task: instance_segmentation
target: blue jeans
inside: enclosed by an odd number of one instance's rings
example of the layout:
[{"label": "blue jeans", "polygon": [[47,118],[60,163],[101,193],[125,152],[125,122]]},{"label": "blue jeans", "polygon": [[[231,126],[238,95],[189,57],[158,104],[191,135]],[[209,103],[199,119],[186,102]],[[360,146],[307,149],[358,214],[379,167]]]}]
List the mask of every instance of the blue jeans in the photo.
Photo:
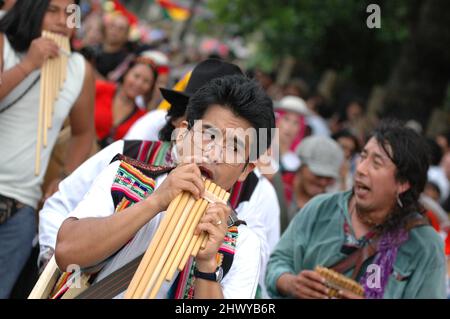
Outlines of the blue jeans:
[{"label": "blue jeans", "polygon": [[0,299],[5,299],[9,297],[14,285],[29,257],[32,250],[32,242],[36,232],[36,217],[34,207],[25,206],[3,224],[0,225]]}]

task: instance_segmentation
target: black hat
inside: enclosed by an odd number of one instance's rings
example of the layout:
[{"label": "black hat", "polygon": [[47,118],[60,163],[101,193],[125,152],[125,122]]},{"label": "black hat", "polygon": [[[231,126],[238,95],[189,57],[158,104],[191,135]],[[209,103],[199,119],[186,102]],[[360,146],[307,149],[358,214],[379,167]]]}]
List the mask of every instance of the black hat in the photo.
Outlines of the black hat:
[{"label": "black hat", "polygon": [[186,107],[189,101],[189,99],[197,90],[210,81],[216,78],[219,78],[228,75],[244,75],[238,66],[218,59],[207,59],[207,60],[200,62],[193,70],[186,87],[183,92],[169,89],[161,88],[160,89],[162,95],[172,106],[179,107]]}]

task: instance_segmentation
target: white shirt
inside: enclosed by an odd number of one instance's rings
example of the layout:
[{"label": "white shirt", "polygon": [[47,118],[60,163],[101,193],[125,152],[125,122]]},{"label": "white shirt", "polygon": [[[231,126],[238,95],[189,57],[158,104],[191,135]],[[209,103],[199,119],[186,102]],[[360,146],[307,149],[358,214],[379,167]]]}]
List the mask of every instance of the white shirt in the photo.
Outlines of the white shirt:
[{"label": "white shirt", "polygon": [[439,188],[441,193],[440,198],[440,202],[442,203],[449,196],[450,190],[450,182],[447,178],[443,169],[439,166],[431,166],[427,172],[427,176],[428,180],[436,184]]},{"label": "white shirt", "polygon": [[248,227],[257,234],[261,241],[261,272],[259,282],[263,298],[270,298],[266,291],[264,278],[266,268],[270,255],[274,249],[280,238],[280,208],[277,196],[274,188],[267,178],[261,175],[258,169],[253,170],[259,179],[259,181],[249,201],[241,202],[236,209],[237,214],[239,219],[246,221]]},{"label": "white shirt", "polygon": [[[123,139],[113,143],[96,154],[85,162],[59,184],[59,190],[45,202],[43,207],[39,214],[39,241],[41,246],[40,259],[45,252],[43,245],[55,249],[57,233],[62,223],[83,198],[86,193],[91,187],[94,180],[97,176],[110,162],[115,155],[119,153],[123,153],[124,143]],[[261,242],[260,252],[261,268],[262,269],[259,283],[262,288],[264,297],[268,297],[265,293],[264,275],[265,269],[271,253],[273,249],[280,237],[280,210],[276,193],[271,183],[255,169],[255,174],[259,177],[259,181],[249,201],[240,203],[236,209],[239,219],[246,221],[248,227],[257,235]]]},{"label": "white shirt", "polygon": [[[257,236],[245,224],[238,227],[238,235],[236,243],[236,251],[232,265],[229,271],[222,281],[221,284],[225,298],[254,298],[256,292],[260,271],[260,242]],[[99,218],[111,216],[114,212],[114,204],[111,195],[111,186],[113,182],[120,163],[119,161],[111,164],[100,173],[89,191],[75,209],[67,216],[81,219],[91,217],[95,217]],[[132,260],[141,254],[145,252],[161,221],[164,213],[160,213],[141,228],[132,240],[111,259],[107,263],[97,277],[96,281],[100,280]],[[164,284],[157,296],[159,298],[165,298],[169,289],[176,277],[175,275],[172,282]],[[167,175],[164,175],[157,178],[156,183],[156,188],[158,188]]]},{"label": "white shirt", "polygon": [[136,121],[130,128],[124,138],[124,140],[146,140],[155,141],[160,140],[158,136],[159,132],[166,123],[167,110],[154,110],[149,112]]},{"label": "white shirt", "polygon": [[281,159],[281,163],[284,169],[287,171],[295,172],[300,167],[301,163],[301,162],[298,156],[294,152],[290,151],[282,155]]},{"label": "white shirt", "polygon": [[317,115],[310,115],[306,117],[306,121],[309,126],[311,127],[312,131],[312,135],[326,136],[330,136],[331,134],[330,130],[326,122],[321,116]]}]

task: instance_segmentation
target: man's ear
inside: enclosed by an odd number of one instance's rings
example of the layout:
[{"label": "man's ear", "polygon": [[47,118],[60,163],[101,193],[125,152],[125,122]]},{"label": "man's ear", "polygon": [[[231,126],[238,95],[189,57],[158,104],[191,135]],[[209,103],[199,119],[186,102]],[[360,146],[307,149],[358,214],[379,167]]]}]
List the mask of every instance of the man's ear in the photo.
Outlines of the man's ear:
[{"label": "man's ear", "polygon": [[240,175],[238,179],[238,181],[243,182],[247,177],[255,168],[256,167],[255,163],[248,163],[245,167],[245,168]]},{"label": "man's ear", "polygon": [[176,141],[182,141],[187,134],[188,132],[188,122],[186,121],[182,121],[176,129],[175,127],[176,135]]},{"label": "man's ear", "polygon": [[410,185],[409,181],[404,181],[406,182],[400,182],[398,186],[397,193],[401,195],[402,194],[410,189],[411,186]]}]

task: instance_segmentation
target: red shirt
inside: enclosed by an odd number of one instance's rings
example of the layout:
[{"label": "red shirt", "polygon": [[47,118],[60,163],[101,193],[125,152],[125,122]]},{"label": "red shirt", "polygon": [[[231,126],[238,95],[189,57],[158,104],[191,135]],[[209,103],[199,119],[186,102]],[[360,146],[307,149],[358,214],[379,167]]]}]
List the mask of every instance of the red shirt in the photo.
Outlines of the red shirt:
[{"label": "red shirt", "polygon": [[[98,140],[102,140],[111,134],[113,127],[113,117],[112,110],[113,102],[117,89],[117,85],[114,83],[98,80],[96,82],[95,116],[95,122],[96,132]],[[131,116],[117,126],[113,135],[113,140],[118,140],[123,138],[129,129],[139,118],[147,113],[136,106]]]}]

